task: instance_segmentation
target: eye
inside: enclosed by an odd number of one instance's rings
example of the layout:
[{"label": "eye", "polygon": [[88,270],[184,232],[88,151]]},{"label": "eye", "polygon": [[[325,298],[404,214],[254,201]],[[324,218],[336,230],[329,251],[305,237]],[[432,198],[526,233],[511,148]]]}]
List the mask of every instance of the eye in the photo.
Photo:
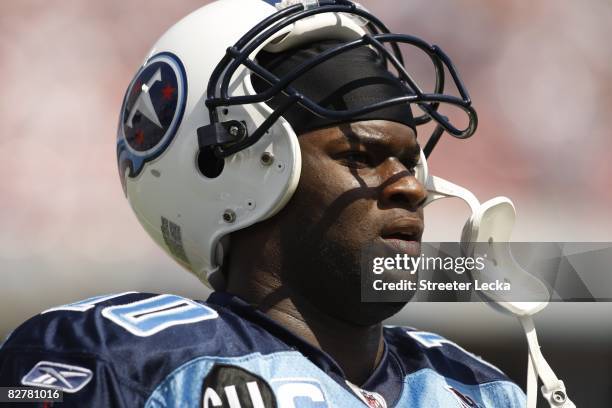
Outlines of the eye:
[{"label": "eye", "polygon": [[348,151],[337,155],[336,159],[345,165],[351,167],[356,168],[360,168],[371,167],[375,166],[374,160],[372,158],[367,152],[363,151]]},{"label": "eye", "polygon": [[408,160],[406,161],[402,161],[402,163],[411,174],[414,174],[418,165],[418,161]]},{"label": "eye", "polygon": [[413,174],[415,173],[420,161],[420,154],[419,156],[408,158],[401,160],[402,163],[406,168],[408,170]]}]

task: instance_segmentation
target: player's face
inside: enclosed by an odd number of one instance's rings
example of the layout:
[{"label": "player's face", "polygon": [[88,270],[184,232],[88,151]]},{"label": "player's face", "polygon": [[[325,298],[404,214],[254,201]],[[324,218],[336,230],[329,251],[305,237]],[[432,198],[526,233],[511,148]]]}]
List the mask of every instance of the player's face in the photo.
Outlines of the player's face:
[{"label": "player's face", "polygon": [[397,252],[418,255],[423,228],[423,216],[422,205],[428,192],[416,177],[414,169],[418,162],[420,151],[414,131],[405,125],[389,121],[377,120],[359,122],[318,130],[299,136],[303,160],[301,177],[296,193],[286,208],[283,226],[283,272],[293,287],[318,307],[342,319],[362,324],[370,324],[381,320],[396,312],[401,305],[388,304],[377,307],[360,303],[360,258],[363,251],[370,245],[384,245],[392,247]]}]

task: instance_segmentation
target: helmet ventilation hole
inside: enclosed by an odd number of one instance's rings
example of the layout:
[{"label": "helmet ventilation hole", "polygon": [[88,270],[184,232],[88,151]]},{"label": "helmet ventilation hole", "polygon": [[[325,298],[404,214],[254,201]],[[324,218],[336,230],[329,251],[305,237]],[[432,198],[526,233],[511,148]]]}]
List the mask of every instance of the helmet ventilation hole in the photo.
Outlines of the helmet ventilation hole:
[{"label": "helmet ventilation hole", "polygon": [[201,149],[198,154],[197,159],[197,166],[201,174],[209,179],[213,179],[219,176],[222,172],[224,168],[225,160],[222,158],[218,158],[214,153],[214,149],[212,146],[208,146]]}]

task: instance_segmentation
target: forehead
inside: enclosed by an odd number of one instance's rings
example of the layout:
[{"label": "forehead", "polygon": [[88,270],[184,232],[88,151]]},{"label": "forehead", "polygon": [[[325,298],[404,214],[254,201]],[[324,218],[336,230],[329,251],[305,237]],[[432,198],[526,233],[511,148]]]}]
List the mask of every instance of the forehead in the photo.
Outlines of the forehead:
[{"label": "forehead", "polygon": [[365,147],[384,147],[404,153],[411,152],[419,152],[419,147],[414,130],[408,126],[395,122],[384,120],[370,120],[343,124],[310,132],[299,137],[305,142],[323,148],[339,148],[358,145]]},{"label": "forehead", "polygon": [[417,144],[416,139],[416,135],[413,129],[405,125],[395,122],[384,120],[374,120],[370,121],[364,121],[351,123],[344,126],[340,126],[340,130],[342,130],[346,139],[363,143],[395,143],[409,147]]}]

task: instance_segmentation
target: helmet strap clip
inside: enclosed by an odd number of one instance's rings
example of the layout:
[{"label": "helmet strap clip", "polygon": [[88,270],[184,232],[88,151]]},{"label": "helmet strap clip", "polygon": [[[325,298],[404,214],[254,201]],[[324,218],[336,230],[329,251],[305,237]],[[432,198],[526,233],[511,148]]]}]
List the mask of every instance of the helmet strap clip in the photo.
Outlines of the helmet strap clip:
[{"label": "helmet strap clip", "polygon": [[242,121],[230,120],[231,121],[219,122],[215,122],[197,129],[198,141],[200,149],[211,146],[227,146],[244,140],[248,134],[246,123]]}]

